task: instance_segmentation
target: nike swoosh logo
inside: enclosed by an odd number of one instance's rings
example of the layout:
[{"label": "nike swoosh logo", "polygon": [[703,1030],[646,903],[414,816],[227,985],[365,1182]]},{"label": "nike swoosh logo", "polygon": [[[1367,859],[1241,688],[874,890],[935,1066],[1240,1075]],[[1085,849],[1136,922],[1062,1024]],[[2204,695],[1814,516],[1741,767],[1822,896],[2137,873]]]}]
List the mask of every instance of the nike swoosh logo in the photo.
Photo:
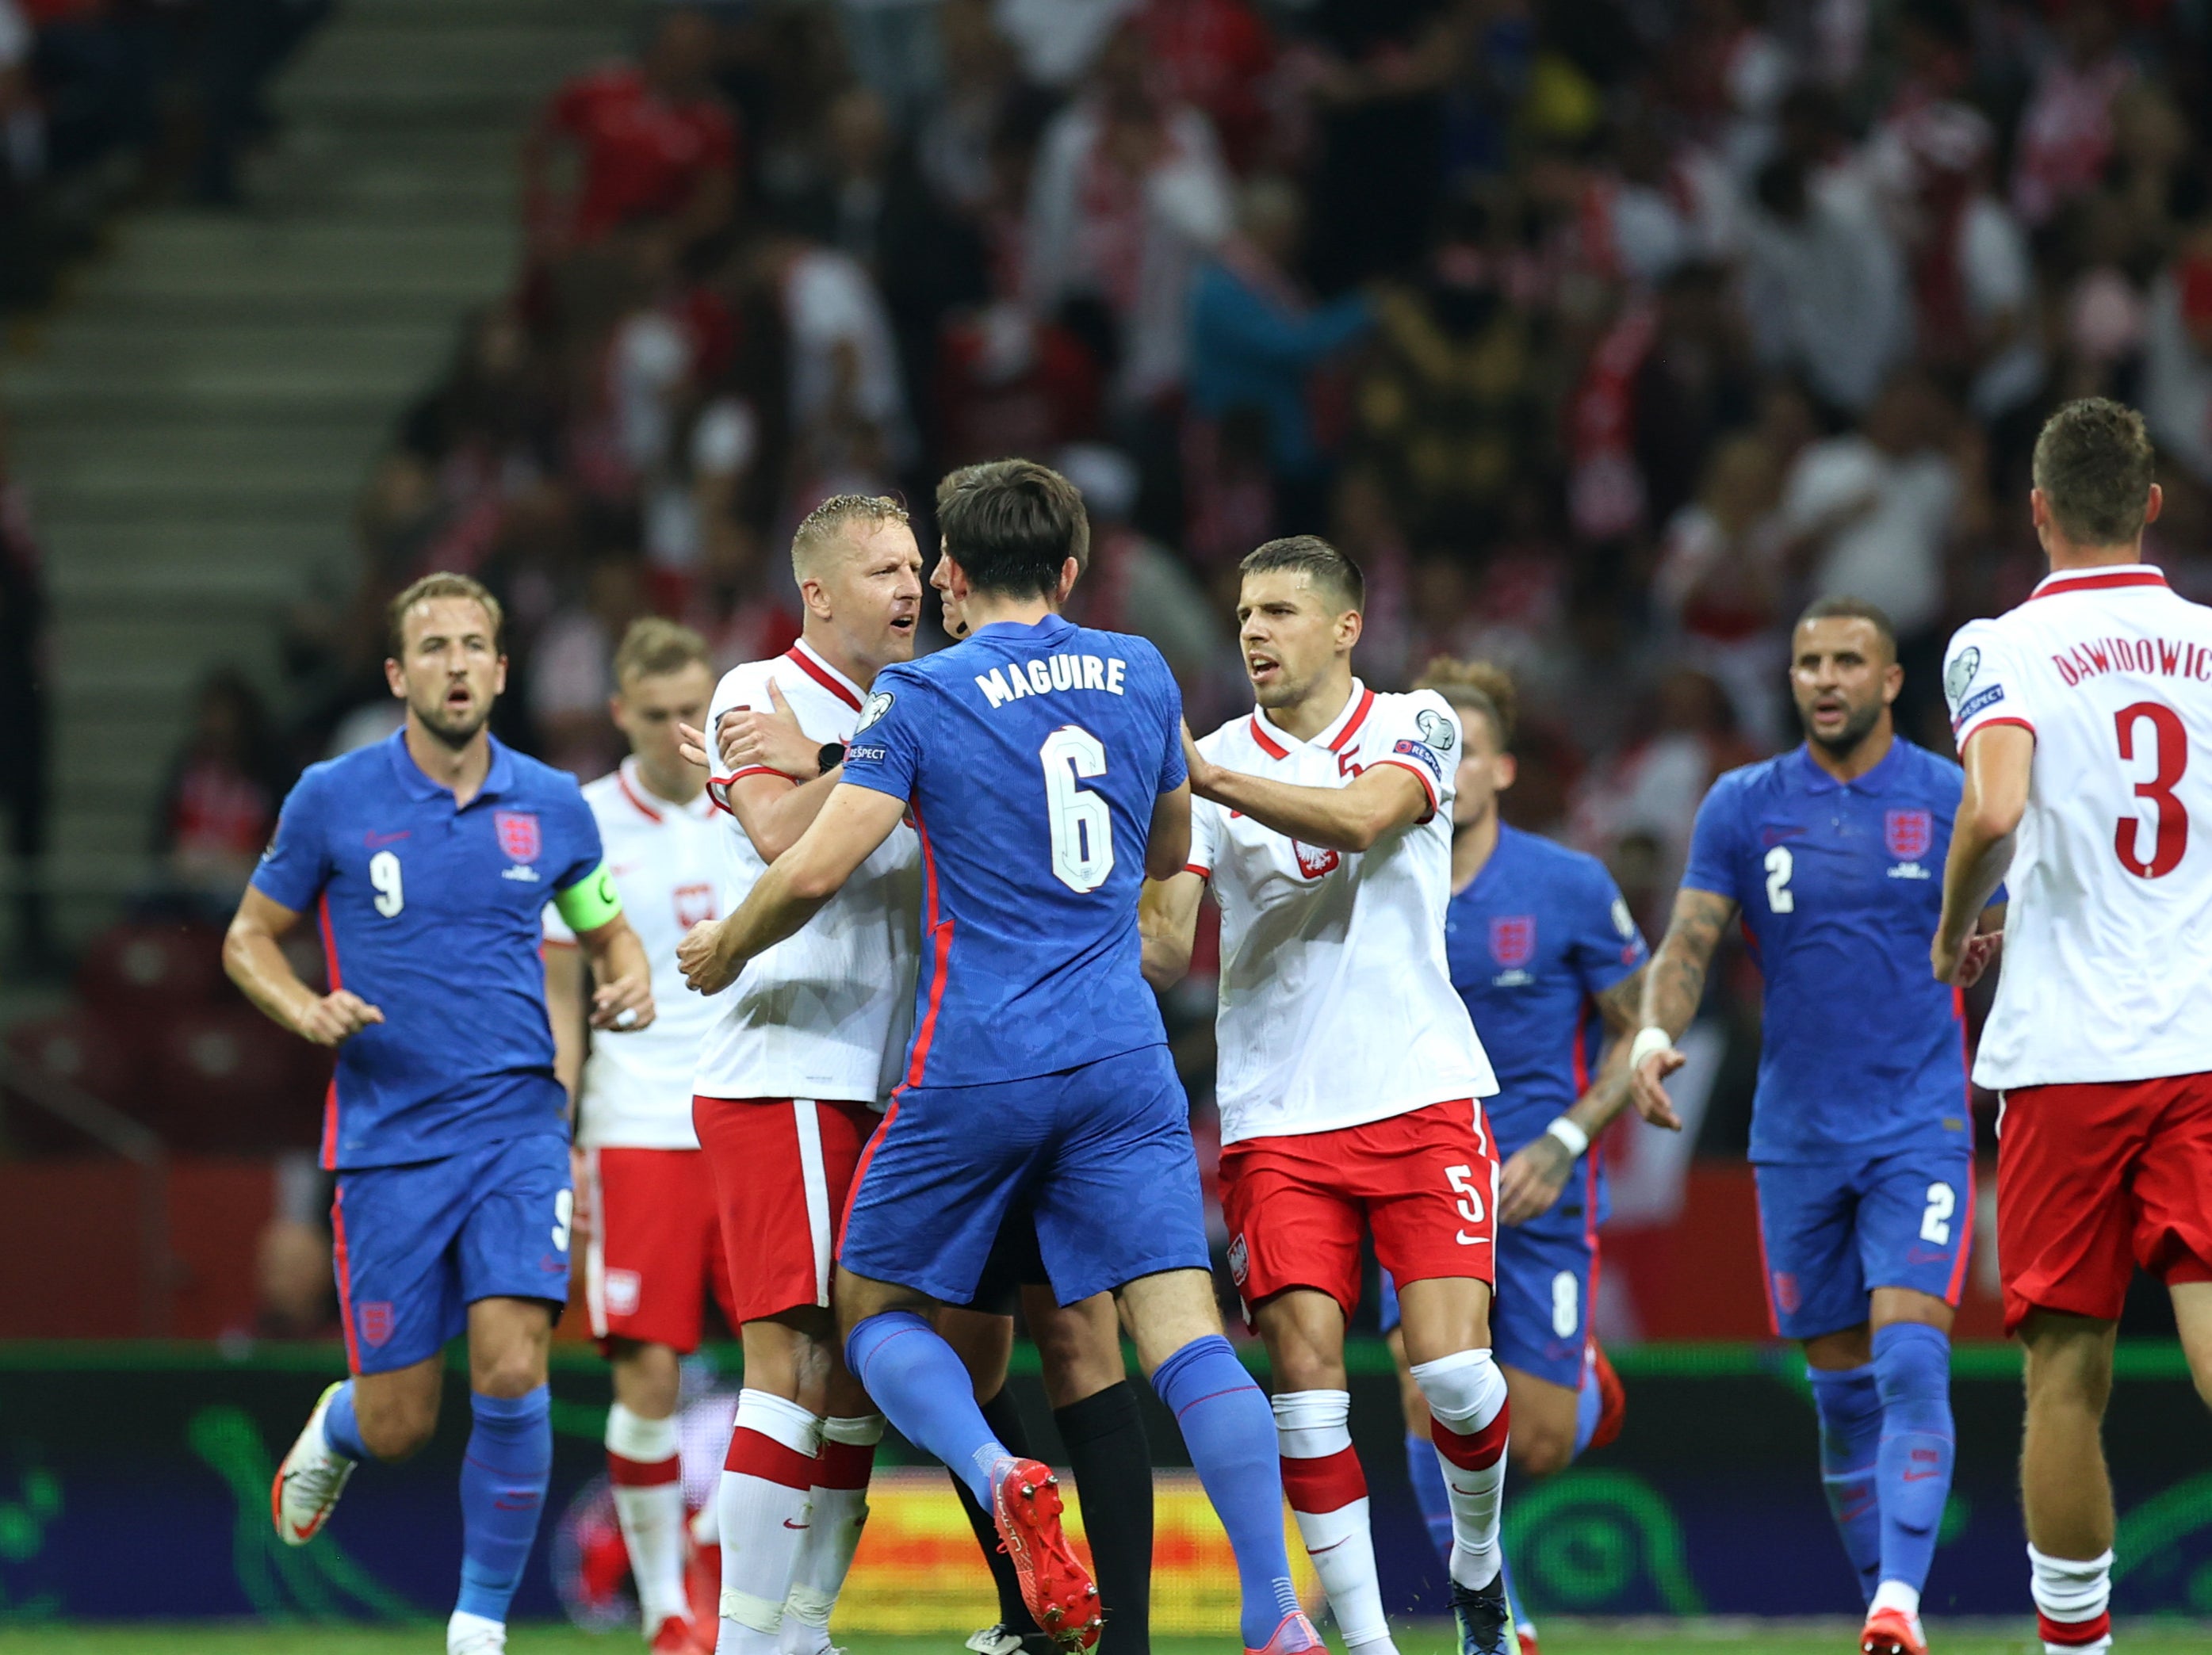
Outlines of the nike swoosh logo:
[{"label": "nike swoosh logo", "polygon": [[396,833],[384,834],[371,832],[365,834],[364,844],[369,849],[398,842],[411,836],[411,830],[403,830]]},{"label": "nike swoosh logo", "polygon": [[1942,1476],[1942,1470],[1931,1470],[1918,1472],[1906,1470],[1902,1475],[1902,1480],[1907,1482],[1927,1480]]},{"label": "nike swoosh logo", "polygon": [[1350,1536],[1325,1547],[1310,1549],[1310,1555],[1316,1557],[1333,1551],[1348,1542]]},{"label": "nike swoosh logo", "polygon": [[293,1536],[298,1539],[305,1539],[312,1536],[315,1531],[317,1525],[312,1522],[307,1524],[293,1525]]},{"label": "nike swoosh logo", "polygon": [[783,1526],[788,1530],[805,1531],[811,1527],[811,1524],[794,1523],[787,1519],[783,1519]]},{"label": "nike swoosh logo", "polygon": [[1492,1239],[1485,1236],[1471,1236],[1462,1230],[1456,1233],[1458,1245],[1468,1246],[1486,1244]]}]

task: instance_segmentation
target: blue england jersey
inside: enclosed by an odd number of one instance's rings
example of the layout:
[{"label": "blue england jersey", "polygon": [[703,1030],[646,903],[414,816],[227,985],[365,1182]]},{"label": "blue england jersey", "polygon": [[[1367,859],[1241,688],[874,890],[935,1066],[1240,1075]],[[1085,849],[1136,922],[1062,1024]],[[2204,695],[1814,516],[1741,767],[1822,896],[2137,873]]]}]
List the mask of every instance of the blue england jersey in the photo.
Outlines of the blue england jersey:
[{"label": "blue england jersey", "polygon": [[[1604,1024],[1592,999],[1633,973],[1648,959],[1648,949],[1611,876],[1597,859],[1510,827],[1501,827],[1498,846],[1474,880],[1452,898],[1446,910],[1446,948],[1453,982],[1465,1003],[1498,1080],[1499,1091],[1483,1104],[1501,1161],[1533,1141],[1586,1089],[1605,1040]],[[1559,1223],[1578,1232],[1604,1217],[1605,1190],[1601,1165],[1591,1161],[1583,1173],[1571,1174],[1561,1201],[1533,1227]]]},{"label": "blue england jersey", "polygon": [[1158,649],[1139,637],[1078,627],[1055,615],[1033,625],[994,622],[945,651],[880,670],[847,756],[843,780],[908,800],[923,855],[923,912],[915,1029],[903,1084],[934,1087],[980,1085],[1060,1071],[1165,1040],[1156,1001],[1141,976],[1137,908],[1155,799],[1185,781],[1179,690]]},{"label": "blue england jersey", "polygon": [[566,1094],[555,1078],[540,949],[544,904],[592,871],[602,858],[598,827],[573,778],[493,742],[490,769],[481,792],[457,811],[454,792],[427,778],[407,753],[404,734],[309,768],[285,801],[276,838],[252,878],[253,887],[288,910],[317,909],[331,982],[381,1009],[384,1018],[343,1041],[325,1108],[323,1166],[345,1170],[431,1161],[517,1136],[566,1134]]},{"label": "blue england jersey", "polygon": [[1699,809],[1683,885],[1737,902],[1765,981],[1762,1045],[1750,1144],[1753,1161],[1786,1162],[1971,1142],[1961,997],[1930,976],[1928,949],[1940,916],[1942,872],[1964,779],[1960,767],[1898,737],[1883,761],[1854,783],[1838,784],[1802,748],[1722,776]]}]

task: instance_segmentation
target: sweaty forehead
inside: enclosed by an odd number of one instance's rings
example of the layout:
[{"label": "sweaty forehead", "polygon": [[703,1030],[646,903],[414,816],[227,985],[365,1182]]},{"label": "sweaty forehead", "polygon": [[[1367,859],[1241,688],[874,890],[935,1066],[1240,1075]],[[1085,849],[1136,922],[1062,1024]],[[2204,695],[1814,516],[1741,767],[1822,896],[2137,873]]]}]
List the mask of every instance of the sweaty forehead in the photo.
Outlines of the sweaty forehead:
[{"label": "sweaty forehead", "polygon": [[1846,652],[1860,655],[1870,660],[1885,660],[1888,654],[1878,629],[1869,621],[1856,616],[1830,616],[1805,621],[1796,627],[1793,647],[1795,654],[1826,656]]}]

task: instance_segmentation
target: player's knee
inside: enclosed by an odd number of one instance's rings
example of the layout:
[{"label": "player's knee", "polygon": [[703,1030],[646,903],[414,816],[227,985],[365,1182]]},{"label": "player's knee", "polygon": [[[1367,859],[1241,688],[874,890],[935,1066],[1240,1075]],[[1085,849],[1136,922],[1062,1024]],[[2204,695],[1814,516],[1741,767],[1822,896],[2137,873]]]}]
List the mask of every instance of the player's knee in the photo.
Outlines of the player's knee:
[{"label": "player's knee", "polygon": [[1508,1454],[1510,1464],[1522,1476],[1547,1479],[1565,1470],[1573,1459],[1572,1429],[1561,1430],[1549,1422],[1538,1419],[1525,1420],[1516,1416],[1509,1438]]},{"label": "player's knee", "polygon": [[497,1353],[472,1365],[471,1388],[483,1396],[508,1400],[520,1398],[548,1382],[544,1355],[533,1348]]},{"label": "player's knee", "polygon": [[409,1460],[426,1446],[435,1432],[436,1409],[409,1402],[380,1408],[357,1408],[357,1421],[362,1444],[379,1462],[392,1465]]}]

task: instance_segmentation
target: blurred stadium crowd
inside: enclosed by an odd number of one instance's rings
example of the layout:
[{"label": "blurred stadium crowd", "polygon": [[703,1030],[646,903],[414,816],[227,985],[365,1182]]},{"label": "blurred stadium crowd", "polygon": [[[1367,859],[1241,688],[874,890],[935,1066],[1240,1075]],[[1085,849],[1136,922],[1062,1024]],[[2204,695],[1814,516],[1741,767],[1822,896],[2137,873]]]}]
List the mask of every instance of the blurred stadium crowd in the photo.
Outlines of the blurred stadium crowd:
[{"label": "blurred stadium crowd", "polygon": [[[899,492],[921,518],[946,468],[1018,450],[1062,465],[1097,520],[1080,618],[1151,635],[1176,670],[1200,731],[1245,704],[1231,609],[1237,557],[1271,533],[1323,531],[1365,566],[1372,600],[1359,670],[1398,688],[1434,652],[1485,655],[1512,667],[1524,692],[1520,778],[1507,816],[1603,856],[1656,937],[1704,789],[1719,771],[1796,739],[1784,677],[1789,621],[1809,597],[1844,591],[1883,604],[1905,641],[1907,732],[1948,754],[1936,667],[1951,627],[2022,597],[2042,567],[2023,508],[2028,442],[2051,405],[2094,391],[2142,405],[2166,461],[2154,554],[2192,597],[2212,584],[2212,9],[2198,0],[794,0],[645,9],[634,58],[582,69],[518,138],[526,252],[507,299],[462,325],[447,369],[396,421],[360,497],[356,580],[294,611],[276,698],[228,674],[212,681],[155,828],[179,904],[226,911],[296,768],[394,727],[381,673],[385,600],[430,568],[477,573],[507,602],[514,671],[498,732],[588,778],[618,755],[605,712],[612,644],[632,617],[660,611],[699,627],[725,665],[775,652],[797,634],[788,530],[831,492]],[[167,5],[0,0],[0,117],[16,193],[0,198],[0,241],[41,150],[60,167],[71,105],[38,66],[79,26],[142,40]],[[1703,1147],[1741,1149],[1756,993],[1741,964],[1717,974],[1715,1008],[1739,1030]],[[104,130],[131,133],[143,106],[114,104]],[[291,27],[314,8],[257,0]]]}]

